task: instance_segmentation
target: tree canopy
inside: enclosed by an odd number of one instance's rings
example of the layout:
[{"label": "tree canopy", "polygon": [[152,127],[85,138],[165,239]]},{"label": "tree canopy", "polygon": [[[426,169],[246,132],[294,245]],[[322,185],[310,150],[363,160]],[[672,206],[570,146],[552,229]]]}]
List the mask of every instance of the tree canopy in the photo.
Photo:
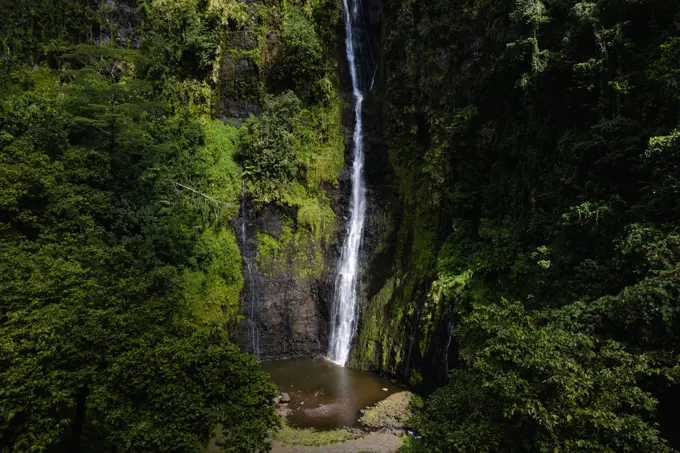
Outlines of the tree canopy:
[{"label": "tree canopy", "polygon": [[[210,93],[207,81],[219,47],[220,14],[241,14],[241,10],[218,11],[197,2],[187,20],[189,33],[173,37],[179,12],[163,10],[163,2],[146,2],[135,14],[141,15],[143,49],[100,40],[120,34],[105,29],[107,16],[122,10],[92,9],[74,1],[51,2],[29,1],[14,9],[2,3],[2,74],[0,78],[0,422],[0,452],[114,451],[119,452],[201,452],[219,427],[232,452],[268,451],[269,434],[279,423],[271,402],[277,391],[256,360],[233,345],[230,330],[239,320],[239,296],[243,283],[240,253],[229,220],[238,210],[241,177],[235,157],[241,145],[238,130],[214,119],[198,92]],[[50,19],[65,18],[65,23],[43,21],[54,7],[58,9]],[[154,45],[165,38],[165,49]]]},{"label": "tree canopy", "polygon": [[673,408],[678,402],[678,212],[677,208],[678,148],[678,3],[666,0],[620,1],[511,0],[494,2],[471,0],[403,1],[385,1],[384,104],[383,126],[399,200],[396,242],[389,299],[372,319],[380,325],[367,328],[362,340],[381,369],[410,377],[430,374],[430,385],[445,385],[432,394],[416,423],[424,435],[424,451],[668,451],[679,446]]}]

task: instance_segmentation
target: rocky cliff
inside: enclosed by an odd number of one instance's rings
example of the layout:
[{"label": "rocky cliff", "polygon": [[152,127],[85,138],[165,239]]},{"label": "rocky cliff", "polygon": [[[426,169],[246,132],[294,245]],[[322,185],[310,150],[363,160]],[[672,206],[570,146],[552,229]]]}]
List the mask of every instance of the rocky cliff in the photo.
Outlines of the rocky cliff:
[{"label": "rocky cliff", "polygon": [[[424,319],[431,316],[426,307],[436,273],[434,257],[441,244],[438,231],[443,226],[437,208],[426,201],[432,194],[426,185],[419,181],[422,163],[417,159],[405,162],[401,157],[405,152],[424,155],[429,145],[423,118],[415,110],[408,123],[393,123],[393,100],[401,92],[402,76],[407,66],[403,60],[403,42],[398,39],[399,20],[397,2],[381,2],[373,0],[363,3],[370,16],[370,38],[380,62],[370,100],[367,136],[371,149],[368,154],[367,167],[369,185],[370,213],[365,236],[365,270],[359,322],[350,365],[400,377],[414,385],[421,384],[424,374],[428,382],[438,382],[445,378],[455,353],[451,335],[453,319],[445,314],[434,320]],[[400,142],[390,135],[396,126],[411,131],[410,141]]]},{"label": "rocky cliff", "polygon": [[[353,110],[344,47],[341,2],[331,0],[323,2],[280,3],[232,2],[226,20],[216,25],[219,41],[211,77],[213,98],[206,100],[213,115],[225,122],[244,130],[262,118],[266,96],[278,97],[290,89],[301,102],[303,113],[290,133],[299,137],[296,146],[310,148],[296,157],[304,161],[287,179],[272,179],[270,188],[262,189],[264,176],[249,172],[249,160],[241,158],[244,180],[238,214],[231,222],[241,251],[244,285],[240,297],[240,320],[232,321],[231,333],[244,349],[265,359],[326,354],[329,316],[334,291],[336,267],[348,214],[350,148]],[[414,174],[390,150],[384,137],[385,108],[398,81],[390,79],[390,66],[384,63],[384,53],[395,52],[395,44],[390,41],[390,29],[395,26],[395,12],[378,0],[363,0],[360,5],[363,19],[360,59],[363,86],[368,93],[365,108],[367,215],[362,246],[358,305],[359,321],[354,341],[351,365],[407,378],[413,356],[430,355],[430,363],[445,374],[450,343],[450,320],[444,317],[433,331],[421,333],[421,314],[430,287],[432,263],[420,263],[431,243],[422,242],[423,218],[408,184],[414,184]],[[143,16],[135,5],[125,0],[95,4],[101,15],[98,42],[123,47],[140,48],[139,30]],[[430,352],[419,352],[421,342],[433,345]],[[324,129],[310,142],[309,129]],[[419,140],[427,140],[421,127]]]},{"label": "rocky cliff", "polygon": [[[267,167],[286,159],[279,152],[266,162],[259,158],[270,149],[259,149],[242,159],[245,177],[240,214],[232,223],[237,234],[243,260],[244,287],[241,296],[242,321],[238,330],[238,340],[246,350],[265,360],[286,357],[324,355],[327,349],[328,305],[332,295],[343,211],[343,175],[344,150],[341,100],[339,96],[338,46],[342,16],[339,2],[309,3],[305,9],[296,4],[278,5],[272,10],[257,2],[248,7],[249,19],[241,26],[228,31],[217,80],[220,88],[220,118],[238,127],[244,126],[261,132],[253,139],[267,141],[280,125],[276,117],[281,109],[278,99],[294,98],[295,113],[286,127],[285,136],[294,141],[289,157],[296,162],[293,171],[283,176]],[[278,148],[288,139],[278,136],[269,143]],[[269,98],[277,107],[266,108],[263,104]],[[257,122],[268,124],[272,125],[258,129]]]}]

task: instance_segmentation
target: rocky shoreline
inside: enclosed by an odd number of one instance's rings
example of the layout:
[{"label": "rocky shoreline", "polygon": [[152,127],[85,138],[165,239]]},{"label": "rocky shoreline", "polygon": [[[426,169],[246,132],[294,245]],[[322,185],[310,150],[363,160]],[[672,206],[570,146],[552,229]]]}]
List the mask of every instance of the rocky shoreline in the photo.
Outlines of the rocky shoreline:
[{"label": "rocky shoreline", "polygon": [[[289,404],[292,398],[288,393],[282,393],[272,401],[282,421],[282,428],[272,434],[272,453],[353,453],[360,452],[383,453],[396,453],[404,442],[412,407],[418,397],[407,391],[401,391],[393,394],[376,404],[361,410],[361,415],[356,426],[321,431],[308,428],[296,428],[287,424],[286,419],[290,413]],[[204,453],[220,453],[225,451],[226,441],[222,436],[211,441]]]},{"label": "rocky shoreline", "polygon": [[357,452],[362,451],[376,453],[395,453],[403,443],[403,439],[411,413],[411,406],[414,396],[411,392],[404,391],[393,394],[373,406],[361,410],[362,415],[358,421],[358,426],[338,429],[329,431],[318,431],[311,429],[302,429],[294,428],[286,424],[286,417],[289,412],[288,408],[289,396],[284,393],[274,400],[283,422],[283,428],[272,437],[273,453],[328,453]]}]

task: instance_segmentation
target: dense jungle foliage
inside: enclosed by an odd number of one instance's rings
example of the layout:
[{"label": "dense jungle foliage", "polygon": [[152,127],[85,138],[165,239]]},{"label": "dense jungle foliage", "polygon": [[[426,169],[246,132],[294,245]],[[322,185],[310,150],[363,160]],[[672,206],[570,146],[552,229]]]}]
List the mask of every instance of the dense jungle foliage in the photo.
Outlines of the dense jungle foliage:
[{"label": "dense jungle foliage", "polygon": [[433,392],[414,422],[424,438],[406,449],[431,452],[667,452],[679,447],[676,407],[679,401],[680,275],[680,140],[678,111],[680,98],[680,3],[673,0],[431,0],[385,0],[384,5],[383,125],[401,201],[393,280],[372,300],[385,310],[374,315],[379,324],[359,333],[363,349],[386,370],[397,366],[417,384],[423,374],[454,364],[446,385]]},{"label": "dense jungle foliage", "polygon": [[[239,295],[243,286],[240,251],[230,220],[238,214],[244,172],[254,197],[294,208],[311,238],[333,219],[319,184],[336,180],[343,163],[332,49],[339,12],[333,1],[268,1],[262,4],[229,0],[160,0],[89,2],[74,0],[0,1],[0,353],[0,452],[201,452],[214,434],[224,436],[230,452],[268,451],[268,435],[280,424],[270,402],[277,391],[256,360],[231,343],[240,320]],[[262,122],[252,117],[243,128],[221,108],[225,96],[265,105]],[[256,74],[249,80],[233,77],[233,62],[245,54],[253,64]],[[248,48],[233,37],[239,34],[249,36],[254,44]],[[274,189],[291,186],[287,197],[275,197]]]},{"label": "dense jungle foliage", "polygon": [[[243,181],[252,204],[275,208],[283,226],[279,237],[258,232],[257,266],[271,273],[292,263],[297,278],[324,273],[323,246],[337,236],[338,223],[329,198],[344,164],[337,63],[340,2],[333,0],[111,0],[0,0],[0,452],[202,452],[210,438],[222,434],[232,452],[267,451],[269,434],[280,424],[270,404],[276,390],[256,361],[233,345],[241,319],[242,256],[230,221],[239,215]],[[382,65],[370,107],[382,110],[382,127],[398,205],[384,222],[389,236],[380,247],[392,259],[384,281],[369,295],[353,350],[355,364],[406,377],[413,386],[438,384],[411,421],[422,438],[407,441],[406,452],[673,452],[680,449],[678,432],[680,301],[680,6],[676,0],[383,0]]]}]

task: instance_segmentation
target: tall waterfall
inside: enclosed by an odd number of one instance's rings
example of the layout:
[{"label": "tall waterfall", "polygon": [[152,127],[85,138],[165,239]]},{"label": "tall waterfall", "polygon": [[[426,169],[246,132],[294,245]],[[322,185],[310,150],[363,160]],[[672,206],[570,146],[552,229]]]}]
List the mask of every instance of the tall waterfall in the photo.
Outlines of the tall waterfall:
[{"label": "tall waterfall", "polygon": [[350,218],[339,263],[335,286],[335,292],[331,316],[331,332],[329,348],[329,358],[343,367],[349,356],[352,339],[356,325],[357,276],[359,269],[359,255],[364,225],[366,206],[365,190],[363,176],[364,157],[363,126],[362,121],[364,94],[361,90],[357,60],[359,50],[355,37],[356,28],[360,25],[359,0],[343,0],[347,58],[351,77],[353,98],[355,103],[355,118],[352,147],[353,153],[353,164],[351,180]]},{"label": "tall waterfall", "polygon": [[255,273],[253,268],[252,259],[249,255],[248,250],[248,241],[246,231],[246,225],[248,221],[245,193],[246,190],[245,177],[242,177],[241,212],[241,234],[242,254],[245,265],[244,271],[245,283],[247,286],[246,304],[249,309],[247,313],[248,336],[250,337],[250,348],[249,352],[260,359],[260,333],[257,324],[257,318],[258,314],[256,306],[257,302],[256,292],[257,288],[257,282]]}]

